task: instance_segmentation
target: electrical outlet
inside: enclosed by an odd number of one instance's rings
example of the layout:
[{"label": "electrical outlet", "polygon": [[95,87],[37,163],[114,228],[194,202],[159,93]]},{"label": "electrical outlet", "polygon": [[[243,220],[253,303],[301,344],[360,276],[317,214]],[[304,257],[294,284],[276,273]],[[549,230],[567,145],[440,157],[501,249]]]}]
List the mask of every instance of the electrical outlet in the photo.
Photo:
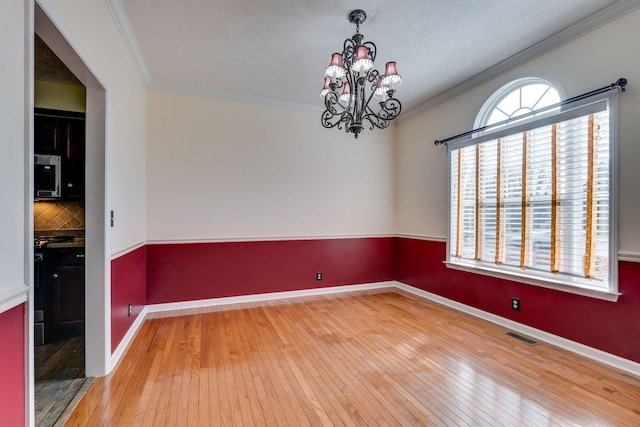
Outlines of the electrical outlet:
[{"label": "electrical outlet", "polygon": [[322,279],[322,272],[317,272],[316,275],[316,279],[317,281],[321,281]]},{"label": "electrical outlet", "polygon": [[131,317],[132,315],[132,303],[129,303],[128,306],[128,317]]},{"label": "electrical outlet", "polygon": [[520,311],[520,299],[518,298],[512,297],[511,300],[511,307],[513,311]]}]

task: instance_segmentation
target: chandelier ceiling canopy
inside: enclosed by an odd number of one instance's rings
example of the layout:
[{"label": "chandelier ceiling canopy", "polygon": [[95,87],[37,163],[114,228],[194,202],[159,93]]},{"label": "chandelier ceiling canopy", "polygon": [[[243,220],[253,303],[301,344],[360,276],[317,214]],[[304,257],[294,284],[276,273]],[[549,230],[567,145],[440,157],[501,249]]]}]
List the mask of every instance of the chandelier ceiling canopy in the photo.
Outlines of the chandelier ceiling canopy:
[{"label": "chandelier ceiling canopy", "polygon": [[[321,116],[321,123],[326,129],[335,127],[353,133],[356,139],[367,121],[370,129],[388,127],[391,121],[399,116],[401,109],[401,102],[394,97],[397,88],[403,80],[397,70],[396,62],[387,62],[383,74],[376,70],[374,64],[377,52],[375,44],[369,41],[363,42],[364,36],[359,33],[359,27],[367,18],[364,10],[354,10],[349,15],[349,21],[356,25],[356,32],[352,37],[345,40],[342,53],[333,53],[329,64],[325,70],[324,85],[320,94],[324,101],[326,109]],[[371,103],[373,98],[377,98],[377,103]]]}]

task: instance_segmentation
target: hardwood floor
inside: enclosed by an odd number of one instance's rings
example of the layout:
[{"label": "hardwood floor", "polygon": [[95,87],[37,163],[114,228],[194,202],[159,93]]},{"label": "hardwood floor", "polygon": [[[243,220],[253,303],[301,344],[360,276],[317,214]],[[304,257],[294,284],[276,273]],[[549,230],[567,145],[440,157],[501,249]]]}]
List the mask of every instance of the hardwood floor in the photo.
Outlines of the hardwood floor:
[{"label": "hardwood floor", "polygon": [[41,427],[50,427],[60,423],[68,417],[67,408],[75,406],[71,403],[91,384],[92,378],[85,378],[85,342],[83,337],[75,337],[39,346],[34,347],[35,385],[35,425]]},{"label": "hardwood floor", "polygon": [[285,301],[219,307],[189,315],[147,319],[120,364],[109,376],[96,379],[65,425],[70,426],[201,426],[408,425],[477,426],[606,425],[625,426],[640,425],[640,379],[544,343],[533,347],[506,335],[503,328],[414,296],[389,290],[293,299]]}]

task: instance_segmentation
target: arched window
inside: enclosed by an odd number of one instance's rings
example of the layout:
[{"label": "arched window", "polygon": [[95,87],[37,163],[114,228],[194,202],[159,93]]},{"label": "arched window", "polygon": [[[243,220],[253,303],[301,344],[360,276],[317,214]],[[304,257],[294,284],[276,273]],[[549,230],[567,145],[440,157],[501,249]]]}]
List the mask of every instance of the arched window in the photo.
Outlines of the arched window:
[{"label": "arched window", "polygon": [[617,292],[617,279],[614,240],[615,219],[613,199],[615,180],[613,171],[615,123],[610,107],[614,95],[609,94],[555,108],[546,108],[561,103],[561,93],[547,80],[537,77],[518,78],[496,90],[483,105],[477,115],[474,128],[497,124],[464,140],[459,140],[448,145],[450,182],[449,229],[447,264],[452,267],[510,279],[590,295],[601,293],[613,294]]},{"label": "arched window", "polygon": [[515,80],[503,86],[493,93],[481,108],[479,113],[476,118],[474,128],[478,128],[506,120],[515,118],[522,115],[557,103],[561,101],[560,93],[552,84],[543,78],[535,77],[527,77]]}]

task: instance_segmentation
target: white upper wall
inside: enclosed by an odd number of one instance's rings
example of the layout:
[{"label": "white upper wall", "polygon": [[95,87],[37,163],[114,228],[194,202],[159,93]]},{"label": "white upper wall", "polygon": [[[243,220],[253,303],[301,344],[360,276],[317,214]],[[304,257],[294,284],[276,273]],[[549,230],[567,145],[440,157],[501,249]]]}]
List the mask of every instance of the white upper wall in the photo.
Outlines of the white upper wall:
[{"label": "white upper wall", "polygon": [[115,210],[116,226],[110,229],[110,249],[112,254],[145,242],[146,174],[146,88],[105,0],[88,1],[80,0],[40,0],[43,9],[49,14],[69,43],[106,90],[106,135],[107,191],[108,209]]},{"label": "white upper wall", "polygon": [[283,238],[378,235],[392,234],[394,230],[394,172],[393,129],[364,131],[357,140],[343,131],[322,128],[319,113],[178,94],[148,91],[148,154],[147,233],[149,241]]},{"label": "white upper wall", "polygon": [[2,33],[0,40],[0,55],[2,62],[0,69],[0,127],[2,134],[0,141],[1,152],[0,159],[0,193],[2,197],[2,209],[0,209],[0,273],[0,314],[18,301],[11,303],[7,300],[21,292],[23,301],[26,281],[25,274],[25,209],[26,205],[25,194],[25,157],[25,145],[29,142],[25,141],[25,80],[27,74],[25,70],[25,17],[24,2],[20,0],[11,0],[0,2],[0,26]]},{"label": "white upper wall", "polygon": [[532,74],[552,76],[558,80],[570,97],[604,86],[622,77],[628,78],[627,92],[619,96],[619,249],[621,253],[640,254],[640,223],[637,219],[640,212],[640,192],[637,187],[640,182],[640,121],[637,116],[640,109],[640,59],[637,42],[640,38],[640,9],[630,13],[525,64],[491,81],[406,121],[399,123],[398,132],[397,208],[398,231],[402,234],[444,238],[447,232],[447,159],[445,146],[435,147],[432,142],[472,129],[475,117],[486,98],[498,88],[514,78]]}]

